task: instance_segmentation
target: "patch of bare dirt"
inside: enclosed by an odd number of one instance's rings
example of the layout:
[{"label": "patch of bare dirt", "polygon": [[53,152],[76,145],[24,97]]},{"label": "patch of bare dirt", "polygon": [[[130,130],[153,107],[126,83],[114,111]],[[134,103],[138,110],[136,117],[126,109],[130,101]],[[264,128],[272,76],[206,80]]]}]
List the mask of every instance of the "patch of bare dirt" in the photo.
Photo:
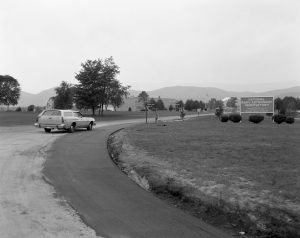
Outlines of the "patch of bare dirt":
[{"label": "patch of bare dirt", "polygon": [[0,238],[7,238],[15,237],[30,238],[44,238],[59,237],[63,238],[70,237],[86,237],[90,238],[97,237],[94,231],[83,223],[80,219],[79,215],[61,198],[56,197],[54,188],[45,181],[42,174],[43,165],[46,157],[46,152],[51,146],[54,140],[63,135],[62,133],[46,133],[29,126],[21,126],[19,127],[0,127]]}]

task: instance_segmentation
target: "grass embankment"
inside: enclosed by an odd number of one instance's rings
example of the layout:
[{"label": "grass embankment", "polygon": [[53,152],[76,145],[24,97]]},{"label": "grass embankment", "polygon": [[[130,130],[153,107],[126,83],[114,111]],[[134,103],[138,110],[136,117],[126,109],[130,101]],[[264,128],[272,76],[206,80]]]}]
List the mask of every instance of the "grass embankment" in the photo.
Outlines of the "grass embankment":
[{"label": "grass embankment", "polygon": [[183,122],[164,123],[164,125],[142,124],[128,128],[110,138],[111,150],[120,167],[127,172],[133,170],[148,181],[150,189],[161,197],[170,199],[176,205],[188,210],[204,220],[225,229],[243,231],[256,237],[300,237],[300,164],[299,133],[300,125],[299,120],[291,125],[285,123],[280,125],[273,123],[267,119],[259,124],[253,124],[246,121],[239,123],[222,123],[211,116]]}]

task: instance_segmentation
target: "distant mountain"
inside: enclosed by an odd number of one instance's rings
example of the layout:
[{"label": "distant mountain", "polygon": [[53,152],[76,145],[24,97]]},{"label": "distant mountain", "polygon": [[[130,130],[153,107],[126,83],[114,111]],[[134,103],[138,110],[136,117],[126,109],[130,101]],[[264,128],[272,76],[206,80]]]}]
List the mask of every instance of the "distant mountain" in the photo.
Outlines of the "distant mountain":
[{"label": "distant mountain", "polygon": [[212,87],[203,87],[181,86],[175,86],[173,87],[167,87],[148,92],[151,98],[152,97],[157,97],[159,96],[163,98],[174,98],[174,99],[186,101],[188,99],[200,100],[204,101],[213,98],[221,99],[228,96],[229,94],[227,91],[220,89]]},{"label": "distant mountain", "polygon": [[131,97],[137,97],[141,92],[142,91],[134,90],[129,90],[129,93]]},{"label": "distant mountain", "polygon": [[207,101],[211,98],[221,99],[234,96],[236,97],[247,96],[266,96],[283,97],[287,96],[300,97],[300,86],[290,88],[275,90],[264,92],[244,92],[226,91],[218,88],[210,87],[200,87],[178,86],[172,87],[167,87],[147,92],[150,97],[157,97],[159,96],[163,98],[171,98],[185,101],[188,99]]},{"label": "distant mountain", "polygon": [[[188,99],[207,101],[211,98],[221,99],[234,96],[236,97],[247,96],[269,96],[280,97],[291,96],[300,98],[300,86],[289,88],[282,89],[263,92],[242,92],[228,91],[213,87],[204,87],[182,86],[175,86],[173,87],[166,87],[151,91],[147,91],[150,97],[157,98],[157,97],[173,99],[186,101]],[[50,97],[55,96],[55,88],[50,88],[52,89],[45,90],[37,94],[33,94],[22,91],[18,106],[22,106],[24,107],[32,104],[38,106],[45,106],[47,102]],[[130,96],[136,98],[141,91],[135,90],[130,90]]]},{"label": "distant mountain", "polygon": [[52,88],[45,90],[37,94],[33,94],[22,91],[21,92],[20,98],[17,106],[26,107],[30,105],[42,106],[46,106],[48,99],[56,95],[55,90],[55,88]]},{"label": "distant mountain", "polygon": [[271,96],[275,95],[274,96],[282,98],[282,97],[289,96],[296,97],[300,98],[300,86],[295,86],[297,87],[293,87],[284,89],[268,91],[263,94],[267,96]]}]

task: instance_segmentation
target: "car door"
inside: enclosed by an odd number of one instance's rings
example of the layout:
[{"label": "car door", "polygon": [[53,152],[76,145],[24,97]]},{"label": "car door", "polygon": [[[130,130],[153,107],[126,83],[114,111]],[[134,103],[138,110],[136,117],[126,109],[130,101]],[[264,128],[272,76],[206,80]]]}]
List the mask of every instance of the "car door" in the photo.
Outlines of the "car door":
[{"label": "car door", "polygon": [[76,122],[76,127],[83,128],[81,127],[86,127],[85,124],[84,118],[83,117],[81,113],[79,112],[73,112],[73,116]]}]

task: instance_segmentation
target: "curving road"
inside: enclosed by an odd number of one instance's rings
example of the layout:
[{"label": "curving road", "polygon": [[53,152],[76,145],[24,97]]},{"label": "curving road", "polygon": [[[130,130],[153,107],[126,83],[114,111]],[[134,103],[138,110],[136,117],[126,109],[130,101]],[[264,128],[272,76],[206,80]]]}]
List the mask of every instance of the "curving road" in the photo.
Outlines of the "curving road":
[{"label": "curving road", "polygon": [[107,151],[107,139],[110,133],[127,125],[107,125],[104,127],[99,127],[90,132],[82,131],[78,131],[73,134],[68,134],[58,139],[53,145],[45,164],[44,174],[51,182],[54,186],[57,192],[63,196],[80,215],[85,222],[95,230],[98,235],[110,238],[176,238],[194,238],[230,237],[221,231],[189,215],[182,211],[167,204],[141,188],[132,181],[124,174],[120,170],[111,160]]}]

